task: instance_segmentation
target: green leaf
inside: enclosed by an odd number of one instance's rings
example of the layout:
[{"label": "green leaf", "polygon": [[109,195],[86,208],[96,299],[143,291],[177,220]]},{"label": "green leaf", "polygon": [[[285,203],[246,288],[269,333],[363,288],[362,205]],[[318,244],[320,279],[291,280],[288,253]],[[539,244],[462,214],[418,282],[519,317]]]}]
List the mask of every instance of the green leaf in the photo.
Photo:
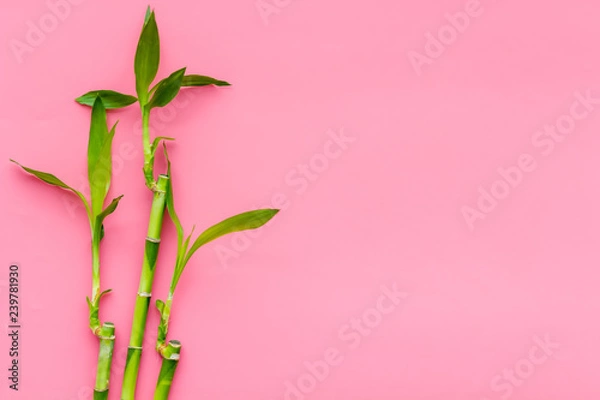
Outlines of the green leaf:
[{"label": "green leaf", "polygon": [[153,91],[154,92],[151,99],[148,104],[148,108],[151,109],[157,107],[163,107],[170,103],[178,94],[182,85],[183,76],[184,76],[186,68],[182,68],[160,82]]},{"label": "green leaf", "polygon": [[103,223],[106,217],[114,212],[119,204],[120,201],[123,197],[123,195],[113,199],[109,205],[100,213],[96,217],[94,226],[95,228],[93,240],[98,240],[98,243],[104,236],[104,232]]},{"label": "green leaf", "polygon": [[202,246],[214,240],[227,234],[247,230],[255,229],[264,225],[276,215],[280,211],[277,209],[260,209],[239,214],[224,220],[217,224],[209,228],[199,235],[183,259],[176,265],[171,286],[171,292],[174,292],[182,273],[193,254]]},{"label": "green leaf", "polygon": [[114,198],[111,202],[97,217],[98,221],[103,222],[106,217],[114,212],[119,204],[120,200],[124,197],[121,195],[116,198]]},{"label": "green leaf", "polygon": [[149,162],[144,164],[144,174],[147,178],[147,182],[153,182],[153,172],[152,172],[154,164],[154,160],[156,155],[156,151],[161,141],[167,141],[167,140],[171,141],[175,140],[174,138],[162,136],[158,136],[160,137],[156,137],[150,147],[150,153]]},{"label": "green leaf", "polygon": [[265,224],[275,216],[280,211],[277,209],[259,209],[239,214],[224,220],[219,223],[214,225],[203,232],[199,236],[194,242],[186,256],[187,261],[193,254],[193,253],[202,246],[222,236],[230,233],[259,228]]},{"label": "green leaf", "polygon": [[156,151],[161,140],[162,141],[174,141],[175,139],[175,138],[163,136],[160,136],[155,138],[152,144],[151,149],[153,153]]},{"label": "green leaf", "polygon": [[151,6],[148,6],[146,12],[144,22],[144,26],[147,23],[151,15],[152,11],[150,7]]},{"label": "green leaf", "polygon": [[161,315],[163,314],[165,304],[162,300],[158,299],[156,301],[156,307]]},{"label": "green leaf", "polygon": [[152,11],[145,22],[138,43],[134,64],[134,68],[136,79],[136,90],[141,104],[146,105],[148,98],[148,89],[156,76],[158,70],[160,59],[160,44],[159,35],[154,12]]},{"label": "green leaf", "polygon": [[61,180],[55,176],[51,174],[26,167],[14,160],[10,159],[10,161],[14,163],[20,167],[27,172],[33,175],[44,182],[53,186],[55,186],[71,191],[79,197],[83,203],[86,209],[89,217],[90,213],[90,208],[87,200],[83,194],[66,184]]},{"label": "green leaf", "polygon": [[95,91],[91,91],[75,99],[75,101],[82,105],[93,106],[97,96],[100,97],[106,109],[116,109],[126,107],[138,101],[136,97],[109,90],[97,90]]},{"label": "green leaf", "polygon": [[91,194],[92,212],[95,217],[102,212],[104,201],[110,186],[112,170],[112,141],[115,133],[116,123],[109,133],[108,129],[106,113],[101,98],[97,97],[93,105],[88,146],[88,176]]},{"label": "green leaf", "polygon": [[170,310],[169,306],[161,300],[156,300],[156,307],[159,312],[160,316],[160,320],[158,328],[157,341],[157,346],[164,344],[168,333],[169,324]]},{"label": "green leaf", "polygon": [[183,243],[183,238],[184,234],[182,225],[178,216],[175,209],[174,202],[172,180],[173,182],[171,171],[171,163],[168,154],[166,144],[163,143],[164,153],[167,164],[167,175],[169,176],[167,192],[166,197],[166,202],[167,210],[172,221],[175,226],[177,233],[178,244],[177,248],[178,250],[177,259],[179,259]]},{"label": "green leaf", "polygon": [[112,291],[112,289],[108,289],[98,294],[96,298],[92,299],[86,297],[87,302],[89,311],[89,327],[95,334],[95,330],[101,325],[99,318],[99,304],[102,297]]},{"label": "green leaf", "polygon": [[225,81],[219,80],[211,77],[199,75],[186,75],[183,79],[182,86],[188,87],[197,86],[205,86],[209,85],[224,86],[230,86],[231,84]]}]

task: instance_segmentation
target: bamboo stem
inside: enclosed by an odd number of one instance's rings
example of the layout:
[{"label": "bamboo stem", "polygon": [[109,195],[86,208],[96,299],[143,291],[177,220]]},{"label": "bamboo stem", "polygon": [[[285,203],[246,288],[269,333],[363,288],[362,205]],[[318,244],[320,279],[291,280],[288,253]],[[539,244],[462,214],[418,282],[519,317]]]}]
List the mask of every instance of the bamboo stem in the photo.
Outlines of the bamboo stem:
[{"label": "bamboo stem", "polygon": [[144,165],[143,170],[146,182],[147,187],[154,191],[157,184],[154,178],[154,159],[152,155],[152,148],[150,140],[150,111],[143,105],[141,105],[142,115],[142,129],[143,143],[144,161]]},{"label": "bamboo stem", "polygon": [[[93,237],[92,240],[92,299],[96,299],[99,295],[100,291],[100,240]],[[94,232],[92,232],[92,236],[94,236]]]},{"label": "bamboo stem", "polygon": [[113,323],[107,322],[101,325],[99,317],[99,307],[101,298],[103,293],[100,290],[100,239],[97,232],[92,232],[92,297],[89,301],[89,310],[90,314],[89,319],[90,328],[93,333],[99,340],[99,350],[97,364],[96,381],[94,391],[94,400],[104,400],[108,399],[109,382],[113,356],[115,327]]},{"label": "bamboo stem", "polygon": [[141,358],[146,322],[151,296],[156,263],[160,242],[160,236],[165,206],[167,185],[169,176],[160,174],[154,194],[148,228],[148,235],[146,239],[144,259],[135,306],[128,352],[124,375],[121,400],[134,400]]},{"label": "bamboo stem", "polygon": [[94,400],[104,400],[108,399],[109,384],[113,354],[115,335],[114,337],[115,329],[113,324],[109,322],[105,322],[99,330],[97,334],[100,342],[98,358],[98,362],[95,387],[94,392]]},{"label": "bamboo stem", "polygon": [[162,350],[161,354],[163,358],[162,364],[158,379],[154,397],[154,400],[167,400],[171,389],[174,375],[180,359],[181,343],[176,340],[171,340],[166,347]]}]

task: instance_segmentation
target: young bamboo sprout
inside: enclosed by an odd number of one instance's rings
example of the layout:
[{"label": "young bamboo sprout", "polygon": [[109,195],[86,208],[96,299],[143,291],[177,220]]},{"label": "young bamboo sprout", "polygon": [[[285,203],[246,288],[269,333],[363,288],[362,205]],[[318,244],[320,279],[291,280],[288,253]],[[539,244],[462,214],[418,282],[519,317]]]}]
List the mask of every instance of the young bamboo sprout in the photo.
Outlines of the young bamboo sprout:
[{"label": "young bamboo sprout", "polygon": [[[193,255],[199,248],[212,241],[227,234],[247,230],[255,229],[264,225],[280,211],[276,209],[260,209],[242,213],[226,219],[207,229],[196,238],[190,246],[194,230],[184,239],[184,230],[175,210],[173,192],[172,179],[168,182],[167,201],[167,207],[169,215],[177,231],[177,254],[171,283],[166,301],[156,300],[156,306],[160,314],[160,322],[157,336],[156,349],[163,359],[161,370],[158,378],[154,400],[164,400],[168,399],[173,379],[179,360],[181,348],[181,343],[176,340],[166,341],[173,299],[177,285],[186,266]],[[165,156],[167,160],[168,172],[171,177],[170,164],[165,145]]]},{"label": "young bamboo sprout", "polygon": [[140,365],[147,315],[151,298],[155,269],[160,243],[160,237],[165,205],[165,195],[169,179],[168,175],[159,175],[158,179],[155,178],[154,165],[156,151],[161,141],[174,139],[167,137],[157,137],[151,142],[150,135],[150,116],[152,109],[166,106],[176,97],[182,87],[203,86],[213,85],[220,86],[230,86],[228,82],[201,75],[185,75],[186,67],[178,70],[151,86],[156,77],[160,59],[160,40],[154,12],[148,7],[138,43],[134,64],[137,97],[109,90],[98,90],[86,93],[75,100],[81,104],[90,106],[95,96],[100,96],[109,108],[122,108],[139,101],[142,117],[142,130],[144,161],[143,171],[147,187],[154,193],[146,241],[144,258],[132,322],[132,327],[122,389],[122,400],[134,400],[137,380]]},{"label": "young bamboo sprout", "polygon": [[122,196],[115,198],[104,209],[104,204],[111,183],[112,161],[111,150],[116,124],[108,131],[106,111],[100,98],[96,97],[93,101],[91,123],[88,146],[88,177],[91,195],[90,201],[80,192],[69,186],[52,174],[31,169],[11,160],[27,172],[35,176],[44,182],[70,191],[77,195],[84,204],[89,221],[91,230],[92,278],[92,295],[87,300],[89,311],[89,327],[99,341],[99,349],[94,396],[95,400],[108,400],[109,382],[114,344],[115,326],[110,322],[100,323],[99,313],[100,299],[111,290],[101,291],[100,280],[100,244],[104,234],[103,223],[106,217],[115,211]]}]

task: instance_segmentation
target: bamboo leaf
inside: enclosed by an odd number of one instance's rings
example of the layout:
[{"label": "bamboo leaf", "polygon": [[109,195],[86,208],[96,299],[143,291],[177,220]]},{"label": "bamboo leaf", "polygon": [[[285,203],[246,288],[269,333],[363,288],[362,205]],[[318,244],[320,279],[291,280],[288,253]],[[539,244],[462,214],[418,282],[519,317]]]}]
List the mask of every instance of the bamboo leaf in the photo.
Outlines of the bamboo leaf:
[{"label": "bamboo leaf", "polygon": [[186,68],[182,68],[163,80],[154,88],[152,97],[148,104],[148,108],[151,109],[157,107],[163,107],[170,103],[178,94],[182,85],[183,78]]},{"label": "bamboo leaf", "polygon": [[199,237],[195,240],[186,256],[186,261],[202,246],[224,235],[231,233],[259,228],[265,224],[275,216],[280,211],[277,209],[258,209],[233,216],[218,223],[209,228],[199,235]]},{"label": "bamboo leaf", "polygon": [[33,175],[42,181],[50,185],[62,188],[71,191],[79,197],[83,203],[86,209],[89,217],[90,213],[90,209],[88,201],[82,193],[78,191],[66,184],[61,180],[55,176],[51,174],[26,167],[14,160],[10,159],[10,161],[14,163],[30,174]]},{"label": "bamboo leaf", "polygon": [[175,209],[174,202],[172,182],[173,181],[171,171],[171,163],[168,154],[166,145],[163,143],[164,152],[167,165],[167,175],[169,176],[167,193],[166,200],[167,210],[172,221],[175,226],[177,232],[178,246],[178,260],[180,254],[183,242],[183,238],[184,234],[182,225],[178,216]]},{"label": "bamboo leaf", "polygon": [[97,295],[97,298],[93,299],[86,297],[87,302],[89,311],[89,325],[90,329],[94,332],[101,324],[99,318],[99,304],[102,297],[112,291],[112,288],[107,290],[103,291]]},{"label": "bamboo leaf", "polygon": [[106,217],[114,212],[119,204],[120,201],[123,197],[123,195],[116,197],[111,202],[101,213],[97,215],[94,226],[95,228],[93,240],[98,240],[98,243],[104,236],[104,228],[103,223]]},{"label": "bamboo leaf", "polygon": [[136,79],[136,89],[141,105],[146,104],[148,99],[148,89],[156,76],[158,70],[160,59],[160,44],[159,35],[154,12],[152,11],[149,16],[147,15],[138,43],[134,64],[134,68]]},{"label": "bamboo leaf", "polygon": [[175,139],[175,138],[163,136],[160,136],[155,138],[151,146],[151,149],[153,154],[153,156],[156,151],[161,140],[162,141],[174,141]]},{"label": "bamboo leaf", "polygon": [[95,217],[102,212],[104,201],[109,189],[110,185],[112,170],[112,141],[115,133],[116,125],[108,132],[106,112],[102,102],[101,98],[97,97],[93,105],[88,146],[88,177],[91,194],[92,212]]},{"label": "bamboo leaf", "polygon": [[75,101],[82,105],[93,106],[97,96],[100,97],[106,109],[116,109],[126,107],[138,101],[137,98],[133,96],[124,94],[110,90],[94,90],[96,91],[91,91],[75,99]]},{"label": "bamboo leaf", "polygon": [[144,21],[144,25],[147,24],[148,21],[151,15],[152,11],[150,7],[151,6],[148,6],[146,12]]},{"label": "bamboo leaf", "polygon": [[161,300],[156,300],[156,307],[159,312],[160,316],[160,320],[158,328],[157,341],[157,347],[165,342],[168,332],[170,311],[168,306]]},{"label": "bamboo leaf", "polygon": [[164,310],[165,303],[162,300],[158,299],[156,301],[156,306],[158,310],[162,317],[162,314]]},{"label": "bamboo leaf", "polygon": [[276,215],[280,211],[277,209],[259,209],[239,214],[224,220],[212,226],[200,234],[184,257],[176,266],[171,286],[171,291],[174,292],[182,273],[189,260],[196,251],[204,245],[214,240],[227,234],[247,230],[255,229],[264,225]]},{"label": "bamboo leaf", "polygon": [[188,87],[213,85],[220,86],[230,86],[231,84],[225,81],[219,80],[211,77],[200,75],[196,75],[193,74],[189,75],[185,75],[182,82],[182,86]]},{"label": "bamboo leaf", "polygon": [[116,198],[114,198],[111,202],[97,217],[100,222],[102,222],[106,217],[114,212],[118,206],[120,201],[120,200],[125,196],[121,195]]}]

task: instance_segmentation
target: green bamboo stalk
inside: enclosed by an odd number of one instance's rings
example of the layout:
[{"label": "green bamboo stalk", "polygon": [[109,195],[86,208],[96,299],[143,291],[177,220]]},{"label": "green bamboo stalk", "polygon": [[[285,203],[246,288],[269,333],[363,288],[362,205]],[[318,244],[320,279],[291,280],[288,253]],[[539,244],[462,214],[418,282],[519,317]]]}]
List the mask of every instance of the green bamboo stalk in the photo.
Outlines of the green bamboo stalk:
[{"label": "green bamboo stalk", "polygon": [[[167,400],[178,363],[182,344],[176,340],[166,342],[169,329],[169,324],[174,294],[183,272],[188,262],[198,249],[210,242],[226,234],[259,228],[272,219],[280,211],[276,209],[261,209],[242,213],[226,219],[210,227],[200,234],[192,243],[194,228],[189,236],[185,237],[183,227],[176,212],[174,202],[172,179],[169,179],[168,184],[166,205],[170,217],[175,226],[177,233],[177,254],[171,282],[166,301],[156,300],[156,306],[160,315],[156,345],[156,350],[163,359],[161,370],[159,375],[155,392],[155,400]],[[168,174],[171,175],[171,165],[165,144],[165,157],[167,162]]]},{"label": "green bamboo stalk", "polygon": [[[144,160],[143,171],[147,187],[154,193],[154,200],[150,217],[143,264],[138,294],[136,299],[130,341],[124,375],[122,394],[121,400],[134,400],[137,380],[140,364],[146,319],[151,296],[154,276],[154,269],[159,248],[160,234],[165,205],[164,195],[169,177],[164,175],[155,180],[154,167],[155,153],[160,142],[175,139],[167,137],[156,137],[152,142],[150,136],[150,118],[152,109],[166,106],[176,97],[182,87],[221,86],[230,86],[228,82],[197,74],[186,75],[186,68],[182,68],[155,83],[160,61],[160,42],[155,13],[148,7],[139,39],[134,62],[137,97],[110,90],[94,90],[75,99],[80,104],[91,106],[97,97],[101,97],[106,103],[108,108],[114,109],[126,107],[138,101],[142,117],[142,136]],[[99,293],[99,287],[95,294]]]},{"label": "green bamboo stalk", "polygon": [[163,359],[161,368],[158,379],[154,397],[154,400],[167,400],[172,386],[174,375],[180,359],[181,343],[176,340],[172,340],[162,349],[161,354]]},{"label": "green bamboo stalk", "polygon": [[94,400],[107,400],[108,398],[109,384],[114,347],[115,335],[114,337],[115,329],[113,324],[109,322],[105,322],[99,331],[98,336],[100,340],[96,381],[94,392]]},{"label": "green bamboo stalk", "polygon": [[102,324],[99,317],[100,299],[111,290],[101,291],[100,278],[100,244],[104,235],[103,223],[107,217],[114,212],[123,196],[116,197],[105,207],[105,201],[110,187],[112,171],[112,142],[115,134],[116,124],[109,130],[107,119],[106,109],[100,97],[96,94],[91,94],[86,97],[86,103],[92,107],[91,119],[88,143],[88,180],[90,188],[90,199],[52,174],[26,167],[11,159],[24,170],[46,183],[69,191],[76,195],[83,202],[90,225],[91,235],[92,277],[92,294],[87,300],[89,311],[89,327],[92,333],[98,338],[99,346],[94,394],[94,399],[107,399],[114,344],[115,326],[109,322]]},{"label": "green bamboo stalk", "polygon": [[100,325],[99,314],[99,302],[103,294],[100,290],[100,240],[94,237],[96,235],[100,233],[95,229],[92,233],[92,297],[93,301],[90,305],[90,328],[99,341],[99,351],[97,363],[96,380],[94,391],[94,400],[108,400],[109,381],[112,363],[115,334],[115,327],[113,323],[109,322]]},{"label": "green bamboo stalk", "polygon": [[166,193],[169,179],[168,175],[160,175],[156,187],[152,204],[145,247],[144,259],[135,306],[130,339],[124,376],[121,400],[134,400],[143,346],[147,316],[152,293],[155,269],[160,243],[160,237],[166,200]]}]

